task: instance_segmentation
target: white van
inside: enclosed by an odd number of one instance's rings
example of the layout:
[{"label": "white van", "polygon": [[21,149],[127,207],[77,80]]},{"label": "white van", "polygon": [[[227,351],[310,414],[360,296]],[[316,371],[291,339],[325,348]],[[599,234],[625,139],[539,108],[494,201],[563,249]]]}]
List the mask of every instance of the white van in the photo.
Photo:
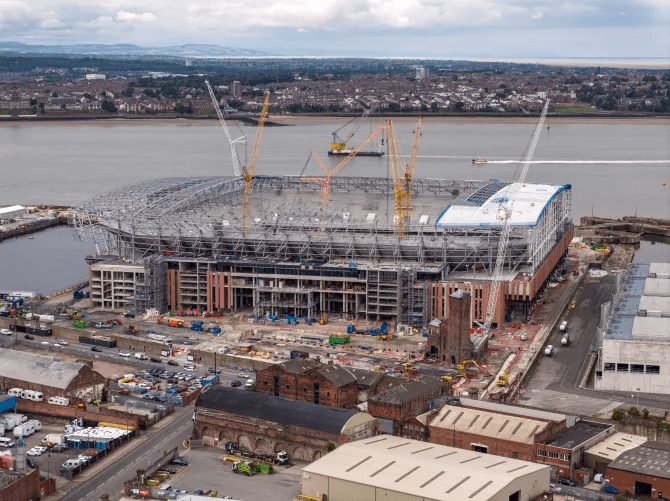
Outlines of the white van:
[{"label": "white van", "polygon": [[21,396],[24,390],[20,388],[13,388],[9,390],[8,390],[7,394],[10,396],[14,396],[18,398],[21,398]]},{"label": "white van", "polygon": [[5,413],[4,416],[13,420],[15,425],[16,426],[20,425],[26,422],[28,418],[24,415],[15,413]]},{"label": "white van", "polygon": [[5,429],[6,430],[10,430],[14,428],[16,424],[14,420],[12,418],[2,415],[0,415],[0,423],[2,423]]},{"label": "white van", "polygon": [[61,465],[65,468],[71,468],[80,466],[80,465],[82,461],[80,459],[74,458],[76,459],[69,459]]},{"label": "white van", "polygon": [[25,436],[27,436],[25,427],[23,426],[15,426],[13,430],[13,435],[18,438]]},{"label": "white van", "polygon": [[34,429],[35,433],[36,432],[41,430],[41,422],[38,420],[31,420],[26,422],[26,424],[31,425]]},{"label": "white van", "polygon": [[6,437],[0,437],[0,447],[4,447],[7,448],[11,447],[15,445],[13,441],[10,438]]}]

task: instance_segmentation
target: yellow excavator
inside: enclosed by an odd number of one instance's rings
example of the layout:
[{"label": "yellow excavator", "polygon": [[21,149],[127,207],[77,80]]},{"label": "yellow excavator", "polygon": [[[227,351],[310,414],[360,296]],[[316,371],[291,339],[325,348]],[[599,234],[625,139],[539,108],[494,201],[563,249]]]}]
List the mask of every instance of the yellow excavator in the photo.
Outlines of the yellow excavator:
[{"label": "yellow excavator", "polygon": [[479,364],[474,360],[465,360],[461,362],[456,366],[458,370],[462,371],[469,367],[467,366],[472,364],[475,368],[479,369]]},{"label": "yellow excavator", "polygon": [[510,372],[509,369],[506,369],[503,374],[499,376],[497,382],[496,380],[496,385],[502,387],[507,386],[509,379]]}]

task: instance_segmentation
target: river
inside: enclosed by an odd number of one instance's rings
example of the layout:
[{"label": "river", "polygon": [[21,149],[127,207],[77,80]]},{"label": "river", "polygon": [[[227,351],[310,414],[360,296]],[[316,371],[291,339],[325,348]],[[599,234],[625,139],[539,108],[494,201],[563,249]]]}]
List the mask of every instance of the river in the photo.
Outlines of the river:
[{"label": "river", "polygon": [[[215,122],[157,121],[139,123],[122,121],[0,124],[0,146],[4,152],[3,174],[0,178],[0,204],[51,204],[70,205],[103,191],[137,181],[167,176],[232,175],[230,147],[219,125]],[[670,124],[668,120],[623,121],[559,119],[548,117],[527,176],[529,182],[573,185],[572,212],[575,222],[583,215],[618,217],[629,215],[667,218],[670,213],[670,186],[663,186],[663,181],[670,180]],[[510,179],[518,168],[534,129],[534,120],[425,119],[415,171],[415,177],[458,179]],[[75,242],[66,227],[39,233],[33,241],[25,237],[0,243],[0,289],[21,289],[50,293],[85,279],[87,275],[84,256],[94,251],[91,245]],[[343,125],[347,119],[292,119],[292,126],[265,128],[255,173],[277,175],[301,173],[310,150],[315,150],[330,169],[338,160],[325,155],[332,131]],[[356,158],[342,169],[342,175],[387,176],[387,158]],[[402,118],[395,121],[402,152],[410,155],[415,119]],[[322,175],[319,165],[312,159],[305,169],[305,175]],[[668,246],[662,243],[652,246],[650,242],[646,250],[667,255]],[[242,127],[249,138],[249,155],[258,129],[253,127]],[[366,123],[357,134],[362,139],[376,123]],[[490,163],[473,165],[471,159],[482,156]],[[231,133],[239,135],[239,128],[229,123]]]}]

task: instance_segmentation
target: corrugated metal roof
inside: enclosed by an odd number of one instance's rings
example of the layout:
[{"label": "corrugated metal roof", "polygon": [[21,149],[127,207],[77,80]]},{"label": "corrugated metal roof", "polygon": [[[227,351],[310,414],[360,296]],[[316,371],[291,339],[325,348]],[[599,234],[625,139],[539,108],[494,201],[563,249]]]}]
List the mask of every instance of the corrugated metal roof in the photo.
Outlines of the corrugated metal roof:
[{"label": "corrugated metal roof", "polygon": [[[243,391],[233,388],[221,386],[213,387],[209,384],[201,393],[196,402],[196,407],[211,409],[257,418],[282,424],[323,431],[334,434],[340,434],[347,422],[354,416],[360,411],[335,408],[302,401],[295,401],[257,392]],[[369,420],[375,420],[371,415]]]},{"label": "corrugated metal roof", "polygon": [[337,386],[342,386],[357,381],[357,377],[347,369],[339,365],[334,364],[330,365],[323,365],[317,372]]},{"label": "corrugated metal roof", "polygon": [[387,435],[384,435],[345,444],[303,468],[303,477],[308,478],[310,473],[390,490],[424,499],[444,501],[487,501],[507,486],[530,474],[537,474],[537,482],[549,482],[549,466],[486,454]]},{"label": "corrugated metal roof", "polygon": [[370,400],[381,402],[399,404],[408,402],[420,395],[437,391],[444,385],[441,381],[433,378],[427,378],[418,380],[388,390],[382,393],[370,397]]},{"label": "corrugated metal roof", "polygon": [[[484,202],[478,201],[473,205],[468,204],[460,205],[455,204],[451,205],[445,210],[436,223],[436,227],[441,228],[481,227],[492,228],[501,228],[503,224],[499,209],[501,203],[508,203],[508,197],[513,189],[517,190],[514,196],[514,204],[510,222],[510,226],[535,226],[541,217],[544,210],[554,197],[563,190],[571,187],[560,185],[526,184],[515,184],[503,186],[492,194],[486,193],[488,199]],[[497,189],[500,185],[494,185]]]},{"label": "corrugated metal roof", "polygon": [[670,263],[650,263],[649,274],[655,274],[659,278],[670,278]]},{"label": "corrugated metal roof", "polygon": [[644,289],[644,295],[649,296],[670,296],[670,280],[663,278],[647,278],[645,282]]},{"label": "corrugated metal roof", "polygon": [[531,444],[535,443],[535,436],[546,429],[548,422],[521,417],[490,412],[480,409],[469,408],[460,406],[447,406],[443,407],[431,421],[430,426],[463,432],[520,443]]},{"label": "corrugated metal roof", "polygon": [[319,364],[318,362],[307,359],[296,358],[277,364],[281,367],[287,372],[297,374],[303,374],[308,371],[312,368],[318,366]]},{"label": "corrugated metal roof", "polygon": [[488,410],[501,413],[516,415],[525,418],[545,420],[557,422],[567,421],[567,416],[563,414],[543,411],[526,407],[521,407],[512,405],[502,404],[490,401],[464,398],[460,400],[460,404],[465,407],[475,408],[484,410]]},{"label": "corrugated metal roof", "polygon": [[657,477],[666,479],[670,479],[670,445],[664,443],[654,442],[648,442],[636,448],[622,453],[619,457],[609,464],[609,468]]},{"label": "corrugated metal roof", "polygon": [[50,357],[12,350],[0,349],[0,376],[24,380],[30,383],[43,385],[65,390],[72,380],[77,377],[84,364],[73,362],[63,363]]},{"label": "corrugated metal roof", "polygon": [[639,310],[646,310],[648,315],[652,315],[655,313],[666,312],[670,312],[670,296],[642,296],[640,299]]},{"label": "corrugated metal roof", "polygon": [[647,441],[646,437],[623,433],[616,433],[586,450],[585,452],[591,454],[606,458],[613,461],[615,459],[624,452],[631,450],[643,444]]},{"label": "corrugated metal roof", "polygon": [[633,340],[667,341],[670,341],[670,318],[658,317],[635,317],[632,328],[631,335]]}]

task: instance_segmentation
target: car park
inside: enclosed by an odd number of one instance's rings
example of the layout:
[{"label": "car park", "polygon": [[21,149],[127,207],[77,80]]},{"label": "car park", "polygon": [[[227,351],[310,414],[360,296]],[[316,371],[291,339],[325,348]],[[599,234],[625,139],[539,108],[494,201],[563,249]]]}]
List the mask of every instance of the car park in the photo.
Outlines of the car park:
[{"label": "car park", "polygon": [[577,485],[574,481],[568,478],[567,478],[562,477],[558,479],[558,483],[561,484],[569,486],[574,487]]},{"label": "car park", "polygon": [[102,349],[100,347],[96,346],[92,346],[91,349],[91,351],[96,352],[102,352]]},{"label": "car park", "polygon": [[232,380],[231,383],[231,387],[237,387],[241,386],[242,383],[238,380]]},{"label": "car park", "polygon": [[194,376],[192,375],[189,375],[185,376],[184,380],[186,381],[190,381],[194,379]]},{"label": "car park", "polygon": [[603,487],[602,491],[608,493],[614,494],[618,494],[619,492],[619,490],[613,486],[608,484]]},{"label": "car park", "polygon": [[39,446],[35,446],[27,452],[27,455],[33,456],[40,455],[48,450],[47,447],[38,445]]}]

